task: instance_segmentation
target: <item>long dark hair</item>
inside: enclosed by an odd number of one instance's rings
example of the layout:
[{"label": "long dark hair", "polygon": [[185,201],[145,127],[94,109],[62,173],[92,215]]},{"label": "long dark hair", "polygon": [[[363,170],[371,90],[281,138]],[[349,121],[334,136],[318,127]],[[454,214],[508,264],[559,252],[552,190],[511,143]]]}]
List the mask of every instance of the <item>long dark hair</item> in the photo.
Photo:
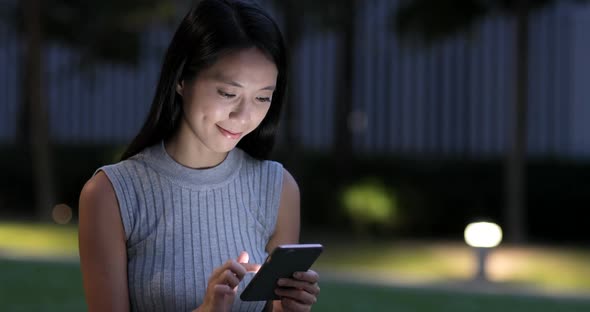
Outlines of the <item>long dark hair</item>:
[{"label": "long dark hair", "polygon": [[148,117],[137,136],[132,141],[122,156],[122,160],[128,159],[148,147],[170,138],[178,128],[182,117],[182,98],[176,93],[176,85],[181,81],[190,81],[202,70],[212,65],[223,55],[233,51],[251,47],[255,47],[259,49],[273,60],[278,70],[278,76],[269,111],[259,126],[240,141],[237,146],[253,157],[260,159],[266,159],[272,150],[286,88],[287,63],[284,42],[278,27],[272,18],[257,4],[244,0],[201,0],[194,5],[182,21],[175,33],[166,53],[156,91]]}]

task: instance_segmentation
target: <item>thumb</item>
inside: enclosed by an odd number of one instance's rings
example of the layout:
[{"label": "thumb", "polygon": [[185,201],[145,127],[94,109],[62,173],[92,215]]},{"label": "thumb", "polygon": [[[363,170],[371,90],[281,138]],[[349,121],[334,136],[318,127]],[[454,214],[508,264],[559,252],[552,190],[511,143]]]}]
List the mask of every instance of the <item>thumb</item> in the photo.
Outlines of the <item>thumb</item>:
[{"label": "thumb", "polygon": [[243,264],[243,265],[247,272],[250,272],[257,273],[261,267],[261,265],[259,264],[253,264],[245,263],[247,264]]},{"label": "thumb", "polygon": [[238,263],[248,263],[249,261],[249,255],[246,251],[242,251],[238,257],[237,260]]}]

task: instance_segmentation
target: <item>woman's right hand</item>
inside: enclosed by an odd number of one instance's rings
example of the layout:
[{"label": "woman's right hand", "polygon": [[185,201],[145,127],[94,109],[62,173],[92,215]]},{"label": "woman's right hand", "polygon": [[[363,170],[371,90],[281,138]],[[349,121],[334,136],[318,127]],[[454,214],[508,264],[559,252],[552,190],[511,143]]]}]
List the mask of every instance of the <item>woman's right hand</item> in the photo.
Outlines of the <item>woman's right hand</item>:
[{"label": "woman's right hand", "polygon": [[195,311],[200,312],[223,312],[230,311],[233,303],[238,285],[247,272],[257,272],[260,267],[260,264],[248,264],[249,258],[248,252],[242,251],[236,260],[230,259],[221,266],[215,269],[209,278],[206,292],[203,304]]}]

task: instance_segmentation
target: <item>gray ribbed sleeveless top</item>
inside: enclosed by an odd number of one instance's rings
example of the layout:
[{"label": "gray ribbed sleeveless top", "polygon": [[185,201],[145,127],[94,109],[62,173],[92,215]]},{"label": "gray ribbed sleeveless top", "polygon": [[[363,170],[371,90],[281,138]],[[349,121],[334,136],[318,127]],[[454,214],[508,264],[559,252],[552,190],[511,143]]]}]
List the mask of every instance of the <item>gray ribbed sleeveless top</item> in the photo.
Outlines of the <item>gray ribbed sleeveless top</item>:
[{"label": "gray ribbed sleeveless top", "polygon": [[[233,149],[222,163],[213,168],[200,170],[187,168],[176,162],[169,156],[162,143],[148,148],[130,159],[98,169],[104,171],[113,185],[119,205],[126,238],[128,262],[128,286],[132,311],[190,311],[200,305],[203,301],[208,279],[213,270],[229,259],[236,259],[242,250],[249,252],[251,263],[263,263],[267,255],[265,247],[274,230],[282,187],[283,167],[277,162],[256,160],[238,148]],[[243,302],[238,299],[240,294],[253,275],[249,273],[239,286],[232,311],[261,311],[266,302]]]}]

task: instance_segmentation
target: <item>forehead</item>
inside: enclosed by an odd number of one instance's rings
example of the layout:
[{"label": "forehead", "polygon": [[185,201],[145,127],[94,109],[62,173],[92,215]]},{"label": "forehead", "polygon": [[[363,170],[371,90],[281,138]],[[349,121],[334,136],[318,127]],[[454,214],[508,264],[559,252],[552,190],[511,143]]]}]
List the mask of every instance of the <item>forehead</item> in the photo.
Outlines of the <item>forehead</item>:
[{"label": "forehead", "polygon": [[272,60],[265,54],[257,48],[249,48],[230,52],[222,56],[211,66],[202,73],[204,77],[211,79],[230,79],[241,83],[262,84],[275,83],[278,73],[278,69]]}]

